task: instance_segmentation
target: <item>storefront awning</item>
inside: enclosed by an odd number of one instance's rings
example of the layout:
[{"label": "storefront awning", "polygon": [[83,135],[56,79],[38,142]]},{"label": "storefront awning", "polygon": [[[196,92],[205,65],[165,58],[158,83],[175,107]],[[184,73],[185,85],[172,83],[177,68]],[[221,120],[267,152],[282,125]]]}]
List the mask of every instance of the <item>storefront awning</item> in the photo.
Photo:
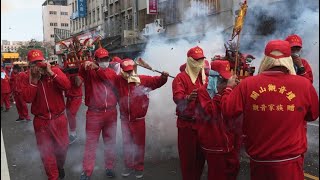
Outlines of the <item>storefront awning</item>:
[{"label": "storefront awning", "polygon": [[2,58],[5,59],[12,59],[10,58],[15,59],[19,58],[19,53],[2,53]]}]

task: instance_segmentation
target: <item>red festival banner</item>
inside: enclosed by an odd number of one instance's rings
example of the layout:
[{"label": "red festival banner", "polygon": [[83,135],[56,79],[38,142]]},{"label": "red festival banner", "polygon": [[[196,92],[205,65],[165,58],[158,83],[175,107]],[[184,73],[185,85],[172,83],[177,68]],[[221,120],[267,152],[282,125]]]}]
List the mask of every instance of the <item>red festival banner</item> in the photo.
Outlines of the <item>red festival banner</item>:
[{"label": "red festival banner", "polygon": [[147,0],[147,14],[158,14],[158,0]]}]

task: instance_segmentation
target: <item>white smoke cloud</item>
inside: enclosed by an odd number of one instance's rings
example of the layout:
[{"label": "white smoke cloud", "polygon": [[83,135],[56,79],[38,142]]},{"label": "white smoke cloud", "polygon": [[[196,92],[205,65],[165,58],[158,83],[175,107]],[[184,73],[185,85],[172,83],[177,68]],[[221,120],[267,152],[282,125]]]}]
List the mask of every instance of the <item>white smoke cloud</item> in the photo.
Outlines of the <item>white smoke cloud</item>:
[{"label": "white smoke cloud", "polygon": [[[272,39],[285,39],[288,34],[295,33],[301,36],[304,42],[303,55],[309,62],[312,67],[315,79],[314,84],[319,93],[318,79],[319,71],[319,44],[318,40],[319,36],[319,22],[318,24],[319,14],[318,8],[310,9],[308,4],[292,6],[288,6],[289,1],[276,6],[265,2],[256,3],[249,1],[247,16],[251,13],[251,17],[247,17],[246,21],[250,21],[245,27],[242,32],[240,47],[241,52],[252,54],[256,57],[253,63],[257,70],[261,61],[266,43]],[[185,11],[185,20],[179,26],[179,30],[178,34],[184,34],[187,36],[199,35],[191,40],[182,39],[173,42],[166,41],[164,37],[158,36],[149,40],[142,58],[154,68],[161,71],[165,70],[174,76],[179,73],[179,67],[186,62],[186,55],[188,50],[195,46],[199,46],[203,49],[208,61],[215,55],[224,55],[225,51],[223,44],[231,37],[231,31],[228,36],[223,33],[224,27],[210,27],[208,20],[198,9],[206,9],[202,4],[192,3],[191,8]],[[177,157],[177,134],[175,110],[176,106],[172,98],[172,80],[170,77],[168,81],[162,88],[150,93],[150,104],[146,120],[147,124],[147,147],[146,152],[147,156],[153,155],[159,158],[164,158]],[[261,21],[256,15],[263,12],[268,12],[262,17],[272,17],[273,20],[277,20],[272,32],[266,35],[259,35],[257,28]],[[144,69],[140,68],[138,70],[139,74],[147,74],[156,75],[156,74]],[[299,8],[299,11],[296,16],[291,16],[292,10]],[[194,14],[198,14],[201,18],[197,18],[197,21],[192,20]],[[282,7],[281,16],[279,16],[279,11]],[[239,9],[238,3],[235,7]]]}]

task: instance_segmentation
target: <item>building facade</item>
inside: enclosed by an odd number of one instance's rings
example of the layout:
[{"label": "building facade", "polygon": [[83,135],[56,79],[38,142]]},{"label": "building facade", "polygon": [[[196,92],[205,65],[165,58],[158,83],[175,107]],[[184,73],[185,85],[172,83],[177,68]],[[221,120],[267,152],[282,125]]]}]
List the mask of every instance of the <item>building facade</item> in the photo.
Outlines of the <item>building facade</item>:
[{"label": "building facade", "polygon": [[17,52],[17,50],[23,45],[25,45],[29,42],[25,41],[12,41],[2,40],[1,45],[1,52]]},{"label": "building facade", "polygon": [[70,30],[70,23],[71,7],[67,5],[67,0],[59,0],[61,1],[55,0],[48,0],[43,3],[42,8],[43,29],[43,41],[50,44],[54,45],[55,40],[55,36],[54,29],[59,29]]}]

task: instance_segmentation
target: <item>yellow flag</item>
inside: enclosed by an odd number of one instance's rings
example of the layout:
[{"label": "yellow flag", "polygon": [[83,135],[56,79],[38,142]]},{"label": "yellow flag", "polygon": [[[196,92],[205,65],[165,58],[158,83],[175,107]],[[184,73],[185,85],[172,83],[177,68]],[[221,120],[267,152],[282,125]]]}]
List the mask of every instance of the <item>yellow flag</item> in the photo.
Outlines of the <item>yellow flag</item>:
[{"label": "yellow flag", "polygon": [[238,15],[235,20],[235,24],[234,26],[231,40],[237,35],[241,32],[243,25],[246,14],[247,8],[248,8],[246,0],[245,0],[243,4],[242,4]]}]

